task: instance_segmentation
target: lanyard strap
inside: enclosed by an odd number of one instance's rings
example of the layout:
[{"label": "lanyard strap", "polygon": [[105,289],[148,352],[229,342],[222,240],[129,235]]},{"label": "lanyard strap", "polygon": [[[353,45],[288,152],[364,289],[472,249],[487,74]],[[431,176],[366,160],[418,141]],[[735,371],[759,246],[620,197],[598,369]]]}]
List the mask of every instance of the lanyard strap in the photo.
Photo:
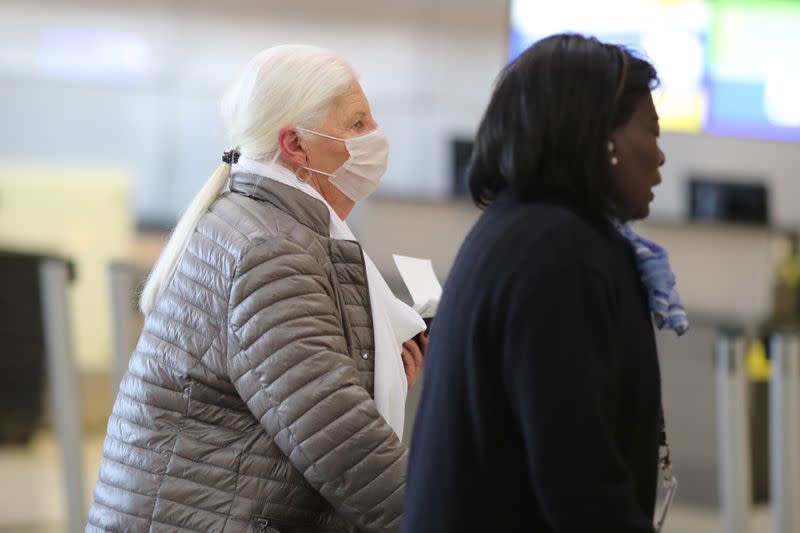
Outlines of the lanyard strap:
[{"label": "lanyard strap", "polygon": [[658,426],[659,438],[659,465],[662,471],[667,471],[671,466],[670,450],[667,437],[664,411],[662,402],[659,408]]}]

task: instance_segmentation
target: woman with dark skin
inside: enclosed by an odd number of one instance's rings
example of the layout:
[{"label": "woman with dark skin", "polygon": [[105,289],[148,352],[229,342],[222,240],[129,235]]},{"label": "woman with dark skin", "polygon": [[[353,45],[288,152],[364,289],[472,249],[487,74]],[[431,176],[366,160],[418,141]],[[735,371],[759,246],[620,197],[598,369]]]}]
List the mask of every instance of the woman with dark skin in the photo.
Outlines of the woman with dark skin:
[{"label": "woman with dark skin", "polygon": [[653,533],[657,469],[662,438],[661,387],[653,324],[683,333],[688,326],[663,249],[633,233],[628,222],[647,217],[665,157],[658,144],[659,124],[651,93],[658,79],[654,67],[625,49],[576,35],[555,35],[532,46],[502,72],[479,129],[468,176],[474,200],[486,209],[468,236],[453,266],[432,330],[421,406],[414,428],[404,521],[405,532],[528,531],[539,533]]}]

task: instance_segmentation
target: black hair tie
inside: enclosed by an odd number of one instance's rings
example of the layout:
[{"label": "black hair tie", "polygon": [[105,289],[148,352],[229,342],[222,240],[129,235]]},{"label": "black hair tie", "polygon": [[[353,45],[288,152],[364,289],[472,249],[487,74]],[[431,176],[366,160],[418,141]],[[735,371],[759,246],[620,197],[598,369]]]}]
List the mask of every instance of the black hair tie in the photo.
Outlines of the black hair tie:
[{"label": "black hair tie", "polygon": [[223,153],[222,161],[229,164],[237,164],[241,153],[237,150],[232,149]]}]

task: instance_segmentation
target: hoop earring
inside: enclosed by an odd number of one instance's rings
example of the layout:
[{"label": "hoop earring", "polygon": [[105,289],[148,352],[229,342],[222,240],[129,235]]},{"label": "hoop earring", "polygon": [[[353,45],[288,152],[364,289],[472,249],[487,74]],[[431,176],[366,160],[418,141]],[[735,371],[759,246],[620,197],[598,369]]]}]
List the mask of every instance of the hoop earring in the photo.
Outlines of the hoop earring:
[{"label": "hoop earring", "polygon": [[[295,174],[297,178],[300,182],[305,183],[311,178],[311,175],[312,171],[306,167],[298,167],[297,172],[296,170]],[[306,174],[305,178],[301,177],[301,170],[306,170]]]}]

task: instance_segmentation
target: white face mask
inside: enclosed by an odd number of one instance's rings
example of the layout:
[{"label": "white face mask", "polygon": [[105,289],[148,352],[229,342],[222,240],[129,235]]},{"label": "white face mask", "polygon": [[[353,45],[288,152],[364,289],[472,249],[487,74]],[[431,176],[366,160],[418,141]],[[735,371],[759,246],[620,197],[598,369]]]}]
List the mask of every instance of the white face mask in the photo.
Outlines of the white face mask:
[{"label": "white face mask", "polygon": [[303,128],[297,128],[303,131],[324,137],[344,142],[350,157],[337,169],[331,174],[308,167],[300,167],[308,170],[328,176],[330,183],[355,202],[360,202],[369,196],[377,189],[381,178],[387,169],[389,148],[387,140],[381,127],[366,134],[345,139],[332,136]]}]

